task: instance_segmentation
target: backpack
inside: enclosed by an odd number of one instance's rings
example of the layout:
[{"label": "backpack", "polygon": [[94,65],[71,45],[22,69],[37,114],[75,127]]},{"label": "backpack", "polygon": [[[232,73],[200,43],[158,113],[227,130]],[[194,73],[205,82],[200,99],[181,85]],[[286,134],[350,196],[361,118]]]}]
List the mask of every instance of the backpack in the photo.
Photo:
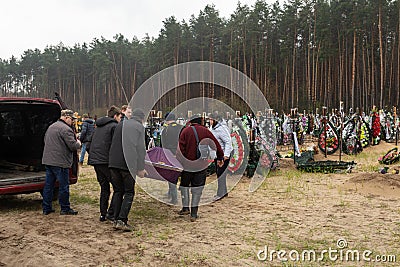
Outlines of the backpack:
[{"label": "backpack", "polygon": [[200,144],[199,141],[198,135],[196,130],[194,126],[191,126],[191,127],[193,130],[195,135],[197,147],[196,150],[196,159],[206,160],[210,158],[210,149],[208,145],[204,144]]},{"label": "backpack", "polygon": [[179,136],[183,126],[174,122],[173,123],[166,125],[164,129],[162,130],[161,135],[161,147],[169,149],[175,154],[176,151],[178,146],[179,140]]}]

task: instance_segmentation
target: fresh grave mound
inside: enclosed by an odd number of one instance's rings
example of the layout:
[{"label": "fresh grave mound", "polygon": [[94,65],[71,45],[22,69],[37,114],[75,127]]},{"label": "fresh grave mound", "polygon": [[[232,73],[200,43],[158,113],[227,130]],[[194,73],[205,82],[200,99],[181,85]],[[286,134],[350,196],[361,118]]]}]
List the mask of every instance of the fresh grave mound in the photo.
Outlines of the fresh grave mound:
[{"label": "fresh grave mound", "polygon": [[360,173],[347,181],[344,185],[345,189],[354,190],[362,194],[370,195],[374,195],[386,197],[393,197],[400,198],[400,174],[391,174],[369,173]]},{"label": "fresh grave mound", "polygon": [[387,186],[400,189],[400,175],[396,174],[390,174],[370,173],[362,173],[350,179],[349,182],[356,183],[364,183],[375,184],[378,186]]}]

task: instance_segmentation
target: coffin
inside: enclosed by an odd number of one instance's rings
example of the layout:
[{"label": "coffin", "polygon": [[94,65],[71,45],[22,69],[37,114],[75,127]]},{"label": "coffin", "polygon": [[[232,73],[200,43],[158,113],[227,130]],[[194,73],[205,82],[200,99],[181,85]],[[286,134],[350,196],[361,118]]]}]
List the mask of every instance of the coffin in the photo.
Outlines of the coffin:
[{"label": "coffin", "polygon": [[183,170],[183,167],[170,150],[159,147],[153,147],[147,151],[145,159],[145,169],[148,174],[146,177],[159,180],[166,180],[172,183],[176,184],[180,175]]}]

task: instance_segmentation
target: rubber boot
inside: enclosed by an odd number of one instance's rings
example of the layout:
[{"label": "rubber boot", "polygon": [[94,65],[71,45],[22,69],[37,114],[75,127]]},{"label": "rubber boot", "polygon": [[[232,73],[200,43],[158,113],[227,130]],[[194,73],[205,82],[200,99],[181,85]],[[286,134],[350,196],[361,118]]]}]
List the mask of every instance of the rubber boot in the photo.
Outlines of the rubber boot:
[{"label": "rubber boot", "polygon": [[177,189],[175,184],[171,183],[169,183],[169,194],[171,198],[171,199],[170,203],[176,205],[178,201],[177,200]]},{"label": "rubber boot", "polygon": [[179,213],[181,215],[189,214],[189,188],[180,188],[181,193],[182,203],[183,208],[182,209]]},{"label": "rubber boot", "polygon": [[191,212],[191,221],[195,221],[197,219],[198,215],[197,216],[198,211],[198,207],[200,202],[201,194],[192,194]]}]

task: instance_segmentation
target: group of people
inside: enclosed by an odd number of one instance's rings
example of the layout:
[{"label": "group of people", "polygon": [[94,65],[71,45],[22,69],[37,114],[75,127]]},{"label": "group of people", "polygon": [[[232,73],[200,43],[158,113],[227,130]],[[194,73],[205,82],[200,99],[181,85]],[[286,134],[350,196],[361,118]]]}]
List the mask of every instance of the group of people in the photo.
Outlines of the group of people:
[{"label": "group of people", "polygon": [[[226,197],[228,193],[226,182],[227,169],[233,148],[229,129],[225,121],[215,112],[209,116],[211,129],[204,126],[203,118],[200,116],[194,116],[190,118],[186,127],[177,123],[174,113],[167,113],[164,126],[161,135],[161,146],[166,149],[169,149],[177,158],[182,165],[184,170],[181,174],[181,179],[179,187],[181,192],[182,208],[178,213],[180,215],[189,215],[192,222],[196,221],[198,217],[198,208],[203,189],[206,182],[208,162],[206,158],[202,159],[200,149],[201,144],[217,152],[215,162],[218,181],[218,188],[217,193],[214,199],[216,201]],[[172,204],[177,204],[177,192],[175,184],[169,183],[169,195]],[[192,195],[190,202],[190,191]]]},{"label": "group of people", "polygon": [[[97,120],[95,115],[95,119],[93,119],[88,115],[90,114],[83,114],[82,116],[82,120],[80,130],[78,135],[78,139],[80,140],[82,144],[81,147],[81,151],[79,159],[79,164],[82,165],[84,161],[87,149],[87,146],[91,144],[91,139],[96,123]],[[132,110],[127,106],[129,105],[123,105],[120,110],[121,114],[119,120],[123,121],[126,117],[130,117],[132,113]],[[78,133],[78,131],[76,125],[76,118],[75,120],[75,128]],[[76,117],[76,115],[78,113],[74,113]]]},{"label": "group of people", "polygon": [[[69,170],[73,162],[73,154],[80,148],[88,153],[88,164],[93,166],[100,186],[100,221],[112,221],[114,228],[132,232],[132,226],[128,224],[128,217],[135,194],[135,176],[145,177],[147,173],[145,169],[145,130],[144,125],[145,115],[142,109],[132,109],[128,106],[118,107],[112,106],[105,117],[98,118],[95,122],[85,118],[79,139],[71,126],[76,118],[71,110],[62,110],[60,119],[49,127],[45,135],[45,144],[42,162],[46,168],[46,181],[43,193],[43,214],[47,215],[55,211],[52,207],[53,190],[55,182],[59,180],[59,201],[61,209],[60,215],[75,215],[79,212],[72,209],[69,202]],[[216,113],[210,115],[210,129],[205,126],[201,116],[193,116],[185,126],[178,124],[173,113],[167,113],[162,133],[162,147],[171,151],[181,163],[183,167],[179,188],[181,192],[182,208],[177,214],[182,215],[190,215],[190,221],[195,222],[198,217],[198,209],[207,174],[208,160],[202,157],[199,147],[206,145],[217,152],[215,160],[218,180],[218,190],[214,200],[222,199],[228,195],[226,183],[226,171],[233,148],[231,142],[229,129],[224,120]],[[169,188],[169,195],[173,204],[177,204],[178,195],[176,185],[171,184]],[[84,156],[81,151],[80,163],[83,163]],[[111,188],[112,184],[113,192],[110,204]],[[190,202],[190,189],[192,196]]]}]

